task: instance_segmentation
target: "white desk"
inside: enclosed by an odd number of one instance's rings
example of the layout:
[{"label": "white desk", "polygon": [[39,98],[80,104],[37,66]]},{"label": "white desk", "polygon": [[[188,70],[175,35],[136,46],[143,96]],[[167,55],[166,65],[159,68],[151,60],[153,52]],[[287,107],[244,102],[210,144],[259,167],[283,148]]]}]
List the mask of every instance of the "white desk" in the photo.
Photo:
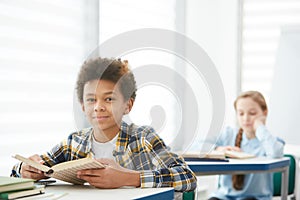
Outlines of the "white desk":
[{"label": "white desk", "polygon": [[207,175],[228,174],[238,174],[259,173],[278,172],[282,172],[282,180],[281,195],[283,200],[287,200],[288,190],[288,180],[289,166],[290,162],[289,158],[283,157],[285,158],[277,159],[258,158],[246,159],[229,159],[229,162],[213,162],[201,161],[203,162],[195,161],[188,161],[187,163],[192,170],[198,175]]},{"label": "white desk", "polygon": [[104,199],[102,200],[121,199],[136,199],[145,200],[164,199],[169,200],[174,199],[174,188],[143,188],[145,189],[137,188],[131,188],[109,189],[98,189],[93,187],[89,185],[81,185],[59,184],[50,185],[46,186],[46,193],[68,193],[64,196],[60,200],[91,200],[95,199],[99,200]]}]

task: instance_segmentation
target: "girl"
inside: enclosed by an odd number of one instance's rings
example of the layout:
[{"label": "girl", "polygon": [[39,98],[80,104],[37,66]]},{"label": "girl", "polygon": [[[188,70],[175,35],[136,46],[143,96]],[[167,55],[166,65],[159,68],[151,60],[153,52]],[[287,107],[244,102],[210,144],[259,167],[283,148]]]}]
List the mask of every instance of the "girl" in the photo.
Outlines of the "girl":
[{"label": "girl", "polygon": [[[216,145],[216,150],[221,151],[229,150],[240,151],[253,154],[259,157],[279,158],[283,156],[284,141],[272,135],[265,126],[266,119],[268,112],[267,106],[264,98],[262,94],[256,91],[247,91],[238,96],[234,103],[234,107],[236,111],[238,123],[240,127],[239,129],[226,128],[226,129],[221,135]],[[219,178],[219,186],[218,190],[212,194],[210,200],[227,199],[242,199],[246,200],[255,199],[272,199],[273,193],[273,188],[272,173],[263,173],[259,174],[237,175],[221,175]]]}]

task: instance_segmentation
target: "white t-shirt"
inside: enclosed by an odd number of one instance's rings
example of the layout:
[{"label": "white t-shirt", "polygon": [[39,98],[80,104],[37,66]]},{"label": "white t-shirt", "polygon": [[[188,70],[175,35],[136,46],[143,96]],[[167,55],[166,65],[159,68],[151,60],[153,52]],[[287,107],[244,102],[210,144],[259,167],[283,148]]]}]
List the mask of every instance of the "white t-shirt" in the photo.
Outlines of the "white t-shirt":
[{"label": "white t-shirt", "polygon": [[94,137],[94,135],[92,135],[92,151],[94,154],[95,158],[109,158],[114,159],[113,155],[112,153],[116,146],[116,142],[118,137],[118,133],[113,139],[107,142],[103,143],[97,142]]}]

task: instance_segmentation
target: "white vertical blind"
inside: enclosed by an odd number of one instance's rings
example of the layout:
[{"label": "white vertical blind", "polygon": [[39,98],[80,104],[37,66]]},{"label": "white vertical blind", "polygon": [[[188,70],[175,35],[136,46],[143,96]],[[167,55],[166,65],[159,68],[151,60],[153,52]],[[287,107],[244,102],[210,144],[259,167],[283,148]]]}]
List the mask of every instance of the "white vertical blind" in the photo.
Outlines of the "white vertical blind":
[{"label": "white vertical blind", "polygon": [[16,161],[12,159],[11,155],[18,153],[28,156],[34,153],[42,153],[50,148],[69,133],[75,130],[75,126],[73,122],[73,94],[77,73],[83,59],[86,41],[85,22],[86,16],[84,0],[46,0],[42,1],[30,0],[26,1],[18,0],[1,0],[0,5],[0,114],[1,139],[0,143],[1,151],[1,164],[0,175],[8,175],[11,167]]},{"label": "white vertical blind", "polygon": [[281,30],[282,27],[291,25],[300,24],[300,1],[296,0],[243,0],[242,41],[242,75],[241,73],[242,87],[242,91],[251,90],[258,90],[262,92],[268,101],[269,97],[274,73],[274,65],[276,60],[276,56]]}]

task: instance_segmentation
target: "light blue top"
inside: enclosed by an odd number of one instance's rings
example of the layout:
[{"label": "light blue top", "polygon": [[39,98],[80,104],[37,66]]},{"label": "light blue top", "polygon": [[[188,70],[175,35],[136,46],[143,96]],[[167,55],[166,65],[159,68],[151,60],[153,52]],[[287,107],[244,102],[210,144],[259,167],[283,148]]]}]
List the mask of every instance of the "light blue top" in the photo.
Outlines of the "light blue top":
[{"label": "light blue top", "polygon": [[[232,175],[220,175],[218,184],[219,186],[218,191],[214,192],[210,197],[215,197],[226,200],[237,199],[235,200],[242,199],[248,197],[253,197],[257,199],[264,200],[268,200],[272,199],[273,193],[273,173],[257,173],[255,174],[249,174],[245,175],[244,186],[242,190],[235,190],[232,185]],[[243,138],[241,144],[241,150],[248,153],[255,154],[258,158],[263,156],[273,158],[279,158],[283,156],[283,151],[285,142],[281,139],[272,135],[263,124],[257,128],[256,133],[256,137],[252,139],[248,139],[244,133]],[[218,140],[216,144],[218,146],[235,146],[235,139],[238,132],[238,129],[227,127]]]}]

